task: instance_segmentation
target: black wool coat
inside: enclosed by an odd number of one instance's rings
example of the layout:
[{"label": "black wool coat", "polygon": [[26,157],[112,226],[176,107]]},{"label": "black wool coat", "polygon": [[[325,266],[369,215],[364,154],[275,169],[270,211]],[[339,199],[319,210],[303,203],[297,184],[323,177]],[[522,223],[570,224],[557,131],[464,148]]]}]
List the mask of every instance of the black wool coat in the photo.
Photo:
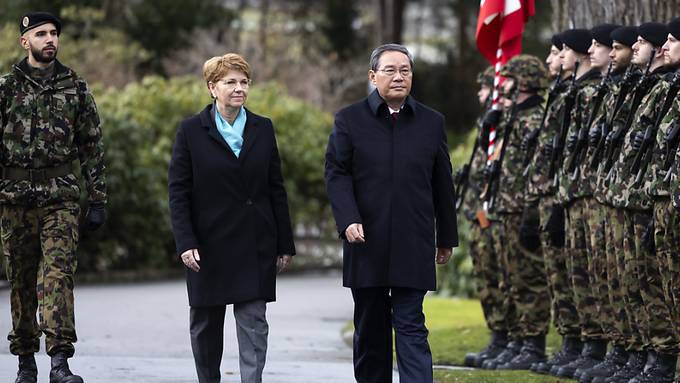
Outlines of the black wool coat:
[{"label": "black wool coat", "polygon": [[[425,290],[436,290],[435,247],[450,248],[458,245],[453,179],[446,140],[443,116],[409,96],[394,124],[386,104],[376,90],[367,98],[343,109],[336,113],[334,127],[327,144],[325,175],[327,190],[340,237],[345,239],[343,244],[344,262],[343,282],[346,287],[359,288],[380,286],[395,287],[407,287]],[[344,236],[345,229],[352,223],[362,223],[364,230],[366,243],[349,243]]]},{"label": "black wool coat", "polygon": [[243,146],[238,159],[217,130],[214,105],[209,105],[201,112],[183,121],[178,129],[169,169],[169,195],[171,218],[177,253],[181,254],[188,249],[197,248],[201,256],[199,273],[186,269],[189,302],[192,307],[228,304],[258,299],[275,301],[276,263],[278,255],[295,253],[292,230],[278,151],[272,123],[269,119],[247,111],[247,120],[243,135]]}]

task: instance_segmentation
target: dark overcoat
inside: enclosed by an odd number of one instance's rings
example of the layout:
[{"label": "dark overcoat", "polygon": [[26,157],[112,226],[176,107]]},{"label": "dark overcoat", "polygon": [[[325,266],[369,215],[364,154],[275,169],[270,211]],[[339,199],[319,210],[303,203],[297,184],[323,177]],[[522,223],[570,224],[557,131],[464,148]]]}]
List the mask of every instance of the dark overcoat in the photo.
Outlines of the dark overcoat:
[{"label": "dark overcoat", "polygon": [[[339,234],[343,238],[344,268],[344,286],[355,288],[382,286],[395,287],[407,287],[426,290],[436,290],[435,259],[436,247],[450,248],[458,245],[453,179],[446,139],[443,116],[408,96],[396,122],[392,121],[387,105],[376,90],[367,98],[343,109],[336,113],[334,127],[327,145],[325,172],[327,190]],[[349,243],[344,236],[345,229],[352,223],[362,223],[364,230],[366,243]]]},{"label": "dark overcoat", "polygon": [[197,248],[201,256],[199,273],[187,269],[187,283],[189,302],[192,307],[229,304],[257,299],[275,301],[276,263],[278,255],[295,253],[292,230],[277,145],[271,120],[247,111],[247,120],[243,134],[244,142],[238,159],[217,129],[214,118],[215,108],[210,104],[202,112],[183,121],[178,129],[169,169],[169,196],[172,225],[178,255],[191,248]]}]

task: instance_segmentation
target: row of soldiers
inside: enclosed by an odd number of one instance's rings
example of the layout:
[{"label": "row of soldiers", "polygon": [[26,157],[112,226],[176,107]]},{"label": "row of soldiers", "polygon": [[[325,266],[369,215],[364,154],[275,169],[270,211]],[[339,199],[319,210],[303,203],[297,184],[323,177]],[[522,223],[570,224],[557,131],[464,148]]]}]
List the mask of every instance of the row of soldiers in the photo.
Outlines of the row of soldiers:
[{"label": "row of soldiers", "polygon": [[[465,364],[489,369],[528,370],[589,382],[674,382],[680,343],[680,142],[680,99],[676,96],[680,87],[680,17],[667,24],[650,22],[635,27],[605,24],[588,29],[570,29],[554,35],[546,63],[531,55],[518,55],[503,65],[500,107],[488,105],[488,112],[479,121],[479,134],[470,162],[456,173],[458,200],[471,226],[471,250],[484,315],[491,334],[491,341],[481,352],[467,355]],[[479,76],[481,103],[489,103],[494,84],[494,69],[489,68]],[[545,342],[551,317],[562,341],[560,350],[547,359]]]}]

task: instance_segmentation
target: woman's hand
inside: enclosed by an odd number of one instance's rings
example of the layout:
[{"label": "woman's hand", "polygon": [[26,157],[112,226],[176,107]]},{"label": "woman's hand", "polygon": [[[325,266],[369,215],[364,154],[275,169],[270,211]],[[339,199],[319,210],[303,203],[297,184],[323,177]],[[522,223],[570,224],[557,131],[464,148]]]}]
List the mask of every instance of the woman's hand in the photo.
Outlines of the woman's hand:
[{"label": "woman's hand", "polygon": [[181,254],[181,259],[185,266],[194,271],[197,272],[201,269],[198,263],[200,261],[200,257],[199,253],[197,249],[190,249]]},{"label": "woman's hand", "polygon": [[290,255],[282,255],[278,257],[277,262],[277,272],[280,273],[284,271],[292,262],[293,257]]}]

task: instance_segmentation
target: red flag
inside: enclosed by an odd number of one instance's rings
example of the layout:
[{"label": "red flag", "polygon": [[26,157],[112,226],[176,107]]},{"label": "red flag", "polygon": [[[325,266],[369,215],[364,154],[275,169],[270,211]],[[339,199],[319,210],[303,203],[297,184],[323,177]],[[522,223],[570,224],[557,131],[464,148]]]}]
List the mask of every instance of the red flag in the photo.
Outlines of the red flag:
[{"label": "red flag", "polygon": [[477,48],[492,65],[498,62],[497,52],[500,47],[502,51],[500,60],[503,65],[512,57],[521,52],[521,42],[524,26],[529,17],[535,14],[535,5],[534,0],[481,0],[476,33]]}]

